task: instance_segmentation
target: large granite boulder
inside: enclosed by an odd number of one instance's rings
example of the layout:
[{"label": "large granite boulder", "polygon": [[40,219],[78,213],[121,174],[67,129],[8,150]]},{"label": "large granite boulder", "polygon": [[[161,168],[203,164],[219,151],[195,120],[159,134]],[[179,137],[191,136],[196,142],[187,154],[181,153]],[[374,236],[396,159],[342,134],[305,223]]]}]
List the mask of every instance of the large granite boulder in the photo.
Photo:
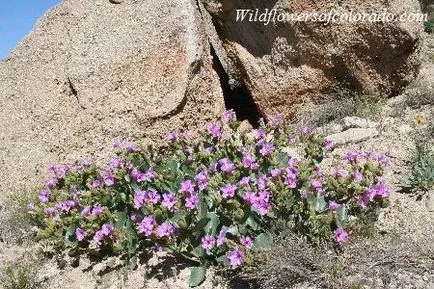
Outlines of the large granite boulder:
[{"label": "large granite boulder", "polygon": [[193,128],[221,114],[224,109],[223,98],[218,76],[212,68],[212,59],[207,38],[202,27],[200,14],[194,2],[189,0],[140,0],[111,1],[107,0],[66,0],[41,18],[33,30],[5,60],[0,63],[0,194],[21,188],[21,184],[30,184],[50,162],[68,162],[86,156],[101,158],[110,150],[113,142],[118,139],[148,139],[157,140],[170,130],[178,127]]},{"label": "large granite boulder", "polygon": [[386,9],[395,15],[421,12],[421,3],[415,0],[369,1],[300,0],[275,0],[271,1],[249,0],[203,0],[203,5],[212,17],[221,41],[229,58],[235,65],[242,83],[246,85],[261,112],[267,117],[277,110],[292,116],[302,103],[324,101],[324,95],[344,91],[358,92],[383,97],[388,97],[399,93],[417,74],[420,63],[418,56],[419,39],[423,30],[423,24],[419,22],[350,22],[330,24],[315,22],[277,22],[266,25],[262,22],[248,22],[249,16],[243,21],[236,21],[238,8],[254,10],[258,8],[259,13],[273,9],[295,13],[328,12],[334,9],[338,12],[367,12],[382,13]]}]

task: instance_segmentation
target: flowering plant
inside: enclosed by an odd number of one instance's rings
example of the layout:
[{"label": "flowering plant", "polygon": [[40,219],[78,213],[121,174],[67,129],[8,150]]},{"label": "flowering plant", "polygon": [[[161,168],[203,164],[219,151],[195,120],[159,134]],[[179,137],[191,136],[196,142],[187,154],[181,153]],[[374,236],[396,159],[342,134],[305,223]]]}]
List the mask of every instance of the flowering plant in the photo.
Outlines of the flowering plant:
[{"label": "flowering plant", "polygon": [[[271,119],[270,123],[246,134],[237,133],[238,124],[232,111],[227,111],[218,123],[209,124],[198,139],[190,140],[184,132],[176,131],[169,133],[166,138],[168,145],[157,149],[150,146],[140,149],[132,143],[121,141],[115,144],[115,155],[107,168],[100,168],[88,160],[82,161],[73,166],[50,166],[53,177],[46,181],[42,189],[36,193],[34,203],[29,205],[29,210],[40,228],[39,238],[51,240],[60,251],[66,249],[76,253],[121,254],[127,255],[130,262],[137,262],[137,254],[146,250],[161,248],[169,252],[178,253],[198,262],[199,266],[192,270],[191,285],[196,286],[204,280],[206,264],[216,262],[236,268],[249,258],[251,250],[259,250],[271,246],[271,238],[265,233],[273,220],[282,219],[291,224],[295,232],[305,236],[312,241],[332,239],[339,243],[346,242],[348,234],[349,217],[372,213],[385,206],[390,192],[381,177],[387,160],[383,157],[372,153],[351,151],[332,169],[322,165],[324,154],[332,148],[332,142],[320,137],[310,127],[297,132],[284,122],[280,114]],[[291,148],[303,148],[303,153],[299,156],[292,155]]]}]

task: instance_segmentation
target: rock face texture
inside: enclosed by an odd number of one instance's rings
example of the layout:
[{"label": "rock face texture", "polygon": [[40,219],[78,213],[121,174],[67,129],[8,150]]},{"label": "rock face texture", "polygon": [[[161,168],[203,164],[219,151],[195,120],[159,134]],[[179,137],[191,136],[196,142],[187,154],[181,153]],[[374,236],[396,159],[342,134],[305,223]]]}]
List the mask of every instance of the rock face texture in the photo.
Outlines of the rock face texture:
[{"label": "rock face texture", "polygon": [[[321,102],[326,94],[348,90],[384,96],[396,94],[413,79],[419,68],[418,54],[419,40],[423,25],[419,23],[345,23],[325,25],[321,23],[295,22],[270,24],[243,22],[236,22],[236,8],[265,9],[277,8],[300,12],[328,12],[333,8],[338,10],[377,11],[387,8],[396,15],[405,12],[420,12],[426,3],[413,0],[344,1],[338,4],[331,0],[303,1],[279,0],[268,1],[250,0],[64,0],[60,5],[51,10],[9,56],[0,63],[0,193],[18,189],[11,187],[30,183],[49,162],[70,162],[86,155],[100,159],[116,139],[157,140],[169,130],[180,127],[188,129],[215,118],[231,103],[245,119],[259,111],[265,118],[278,110],[290,117],[304,102]],[[243,98],[227,100],[236,94],[243,94]]]},{"label": "rock face texture", "polygon": [[224,109],[223,98],[218,76],[212,68],[212,59],[206,35],[202,27],[200,15],[192,0],[139,0],[125,0],[115,4],[107,0],[67,0],[54,8],[38,23],[34,29],[0,65],[0,193],[18,189],[21,184],[26,184],[51,162],[70,162],[83,156],[100,157],[111,148],[113,141],[119,139],[157,139],[173,128],[190,128],[221,115]]},{"label": "rock face texture", "polygon": [[322,0],[318,1],[308,0],[299,1],[285,0],[262,1],[256,0],[204,0],[204,6],[212,16],[221,40],[229,57],[236,65],[242,80],[250,91],[261,112],[266,116],[277,110],[290,115],[301,103],[320,101],[322,93],[332,93],[343,89],[387,97],[396,94],[413,79],[418,70],[419,64],[416,56],[423,24],[412,22],[389,22],[385,23],[359,22],[346,22],[326,25],[318,22],[278,22],[266,25],[262,22],[248,22],[249,16],[242,22],[236,22],[238,8],[259,10],[259,14],[267,10],[290,11],[294,13],[328,12],[334,9],[338,12],[353,11],[382,13],[385,8],[396,16],[405,13],[420,13],[421,6],[418,1],[340,1]]}]

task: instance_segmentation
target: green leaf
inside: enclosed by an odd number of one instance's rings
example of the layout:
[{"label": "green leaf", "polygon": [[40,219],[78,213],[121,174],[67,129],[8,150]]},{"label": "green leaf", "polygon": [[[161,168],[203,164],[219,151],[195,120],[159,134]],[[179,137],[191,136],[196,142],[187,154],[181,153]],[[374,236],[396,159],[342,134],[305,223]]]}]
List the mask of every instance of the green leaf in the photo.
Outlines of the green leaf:
[{"label": "green leaf", "polygon": [[327,210],[327,204],[324,198],[324,196],[316,198],[315,205],[315,211],[318,212],[325,212],[323,211]]},{"label": "green leaf", "polygon": [[128,252],[131,254],[135,254],[136,252],[137,247],[138,243],[138,237],[131,221],[129,219],[126,224],[126,230],[128,245]]},{"label": "green leaf", "polygon": [[219,218],[220,222],[223,226],[230,227],[234,224],[233,223],[232,219],[227,216],[223,214],[219,214]]},{"label": "green leaf", "polygon": [[234,236],[238,236],[239,234],[238,226],[236,225],[234,225],[228,228],[230,229],[227,230],[227,234],[228,233]]},{"label": "green leaf", "polygon": [[200,267],[195,267],[191,268],[191,273],[189,283],[190,287],[195,287],[201,284],[202,284],[205,279],[206,275],[206,269],[205,265]]},{"label": "green leaf", "polygon": [[217,258],[216,257],[216,261],[224,266],[228,266],[230,265],[229,260],[226,255],[223,255],[221,256]]},{"label": "green leaf", "polygon": [[252,228],[253,230],[257,231],[261,229],[261,227],[258,221],[256,216],[252,213],[251,213],[246,222],[246,224]]},{"label": "green leaf", "polygon": [[260,233],[262,234],[258,235],[254,241],[253,248],[255,250],[268,249],[272,248],[273,244],[273,242],[272,237],[265,233]]},{"label": "green leaf", "polygon": [[140,188],[136,183],[131,183],[130,185],[132,193],[133,192],[137,190],[140,190]]},{"label": "green leaf", "polygon": [[168,167],[170,172],[176,177],[180,176],[182,174],[179,174],[179,164],[176,158],[172,158],[168,163]]},{"label": "green leaf", "polygon": [[66,230],[65,237],[65,241],[74,242],[76,240],[75,235],[75,231],[77,227],[77,225],[75,224],[71,224]]},{"label": "green leaf", "polygon": [[127,201],[127,197],[126,193],[122,192],[121,191],[120,196],[122,201],[125,202]]},{"label": "green leaf", "polygon": [[342,226],[346,223],[348,222],[348,214],[347,209],[345,205],[341,205],[336,211],[336,222],[338,226]]},{"label": "green leaf", "polygon": [[198,219],[201,219],[206,218],[208,211],[207,205],[204,199],[203,193],[201,192],[198,197],[199,197],[198,214]]},{"label": "green leaf", "polygon": [[192,169],[191,171],[190,166],[188,166],[185,164],[183,164],[180,169],[185,175],[189,175],[193,174]]},{"label": "green leaf", "polygon": [[239,234],[244,235],[248,233],[247,225],[245,224],[242,224],[238,225],[238,230]]},{"label": "green leaf", "polygon": [[138,259],[137,255],[133,255],[128,261],[129,261],[128,264],[129,269],[133,270],[137,268],[138,264]]},{"label": "green leaf", "polygon": [[115,228],[122,229],[125,225],[126,221],[128,220],[127,213],[122,211],[118,211],[117,213],[116,211],[116,220],[117,220],[115,224]]},{"label": "green leaf", "polygon": [[201,259],[204,255],[205,257],[205,251],[201,245],[200,245],[196,247],[192,250],[192,254],[199,259]]},{"label": "green leaf", "polygon": [[202,231],[206,226],[210,220],[210,218],[206,217],[202,219],[195,225],[195,226],[193,230],[193,231],[198,232]]},{"label": "green leaf", "polygon": [[288,154],[280,151],[276,155],[276,160],[279,168],[285,168],[288,164],[289,158]]},{"label": "green leaf", "polygon": [[187,228],[188,226],[186,218],[187,214],[188,213],[181,211],[179,211],[175,213],[175,214],[171,219],[172,222],[177,224],[180,228]]},{"label": "green leaf", "polygon": [[205,229],[205,231],[207,234],[214,235],[217,233],[218,225],[219,227],[220,221],[218,215],[210,212],[207,216],[210,220],[206,226]]}]

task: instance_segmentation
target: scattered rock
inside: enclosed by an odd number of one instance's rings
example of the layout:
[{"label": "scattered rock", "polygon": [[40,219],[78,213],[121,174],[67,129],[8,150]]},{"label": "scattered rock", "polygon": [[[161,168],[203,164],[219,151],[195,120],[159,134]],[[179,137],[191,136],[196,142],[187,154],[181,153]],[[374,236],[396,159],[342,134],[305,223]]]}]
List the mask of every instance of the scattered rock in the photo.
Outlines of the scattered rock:
[{"label": "scattered rock", "polygon": [[249,132],[253,129],[252,125],[246,120],[242,122],[241,122],[240,126],[238,128],[238,132],[241,134],[245,134]]},{"label": "scattered rock", "polygon": [[373,128],[377,126],[378,124],[379,123],[370,120],[358,117],[352,116],[348,117],[346,117],[342,119],[343,129],[346,130],[350,128]]},{"label": "scattered rock", "polygon": [[425,201],[425,205],[429,212],[434,212],[434,192],[432,191],[427,193]]},{"label": "scattered rock", "polygon": [[108,268],[107,262],[98,262],[92,266],[92,273],[100,276],[104,274]]},{"label": "scattered rock", "polygon": [[379,135],[379,131],[373,128],[352,128],[345,131],[328,136],[328,137],[334,144],[334,146],[339,146],[351,143],[357,143],[374,137]]},{"label": "scattered rock", "polygon": [[37,279],[38,283],[46,282],[50,280],[54,280],[60,273],[60,270],[55,265],[48,262],[42,266],[41,270],[39,270],[39,274],[37,275]]},{"label": "scattered rock", "polygon": [[343,131],[344,130],[344,126],[340,123],[334,121],[334,122],[329,123],[319,128],[318,127],[318,131],[325,135],[328,135],[338,133]]},{"label": "scattered rock", "polygon": [[63,254],[58,254],[55,259],[58,267],[60,269],[64,269],[68,264],[68,257]]},{"label": "scattered rock", "polygon": [[296,158],[301,159],[303,155],[303,149],[301,148],[290,147],[286,147],[281,150],[286,153],[290,156]]},{"label": "scattered rock", "polygon": [[407,134],[408,134],[413,131],[413,128],[408,124],[402,124],[404,125],[400,125],[397,129],[398,132],[404,135]]}]

